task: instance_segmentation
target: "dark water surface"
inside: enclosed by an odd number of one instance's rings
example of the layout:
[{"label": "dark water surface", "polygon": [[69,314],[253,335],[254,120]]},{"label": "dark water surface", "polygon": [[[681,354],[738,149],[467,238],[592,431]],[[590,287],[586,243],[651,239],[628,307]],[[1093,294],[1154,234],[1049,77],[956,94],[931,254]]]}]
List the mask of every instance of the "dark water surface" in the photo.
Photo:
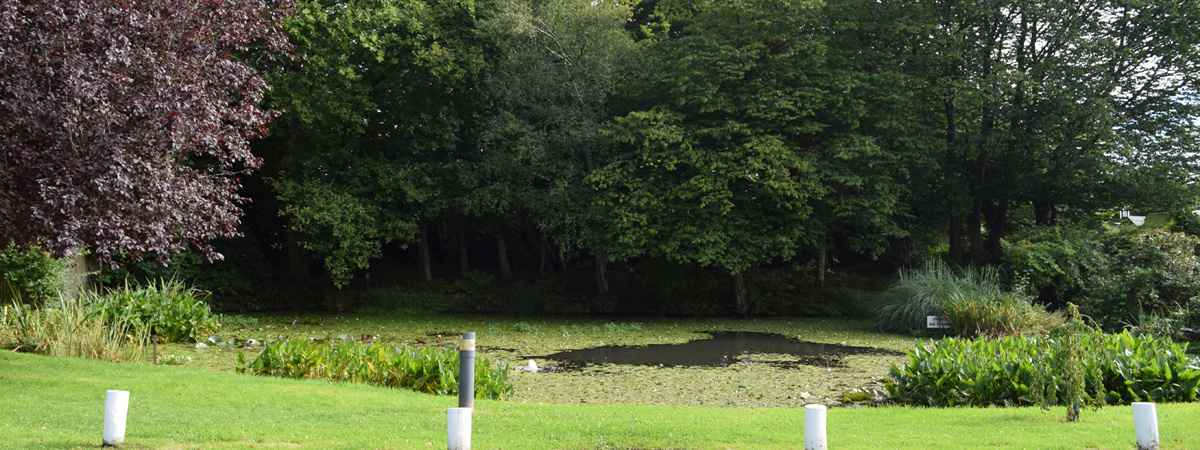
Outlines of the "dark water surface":
[{"label": "dark water surface", "polygon": [[567,351],[540,357],[565,362],[568,367],[583,364],[605,364],[671,366],[726,366],[739,362],[754,362],[753,354],[784,354],[798,357],[790,361],[768,361],[773,365],[786,367],[797,364],[828,366],[840,366],[840,356],[854,354],[882,354],[895,355],[899,353],[882,349],[824,344],[801,341],[781,335],[755,332],[709,332],[711,338],[695,340],[680,344],[660,344],[641,346],[609,346]]}]

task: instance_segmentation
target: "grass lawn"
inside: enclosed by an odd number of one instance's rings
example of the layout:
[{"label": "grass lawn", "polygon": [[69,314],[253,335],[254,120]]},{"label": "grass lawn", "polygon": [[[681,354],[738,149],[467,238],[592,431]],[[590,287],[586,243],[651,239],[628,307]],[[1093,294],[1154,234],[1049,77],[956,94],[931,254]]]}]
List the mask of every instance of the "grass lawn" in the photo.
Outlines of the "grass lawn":
[{"label": "grass lawn", "polygon": [[[420,449],[445,447],[445,408],[455,406],[456,399],[353,384],[332,384],[315,380],[298,381],[190,368],[129,363],[121,364],[5,352],[0,355],[0,444],[5,448],[88,448],[100,445],[105,389],[120,389],[132,392],[125,448],[183,449],[270,448],[307,448]],[[715,449],[800,448],[803,443],[803,408],[714,408],[679,406],[582,405],[542,405],[503,401],[481,401],[476,404],[473,444],[478,449],[710,448]],[[827,426],[832,449],[902,448],[925,449],[997,448],[1126,449],[1135,448],[1130,407],[1109,407],[1097,412],[1085,411],[1082,423],[1064,423],[1062,408],[1045,411],[1036,408],[934,409],[888,407],[857,409],[831,409]],[[1160,430],[1166,449],[1200,448],[1200,404],[1166,404],[1158,406]]]}]

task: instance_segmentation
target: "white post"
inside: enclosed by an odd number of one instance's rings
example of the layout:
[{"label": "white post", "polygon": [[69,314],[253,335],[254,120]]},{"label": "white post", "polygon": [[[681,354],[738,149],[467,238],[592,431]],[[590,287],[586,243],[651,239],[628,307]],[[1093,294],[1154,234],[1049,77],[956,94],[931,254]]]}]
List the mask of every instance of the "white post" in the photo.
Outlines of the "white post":
[{"label": "white post", "polygon": [[805,450],[827,450],[826,431],[826,407],[823,405],[805,405],[804,428],[804,446]]},{"label": "white post", "polygon": [[108,445],[116,445],[124,443],[127,413],[129,401],[129,392],[118,390],[108,390],[106,395],[105,410],[103,432],[103,444]]},{"label": "white post", "polygon": [[448,450],[469,450],[471,439],[471,423],[473,408],[448,408]]},{"label": "white post", "polygon": [[1159,450],[1159,435],[1158,430],[1155,404],[1147,402],[1133,402],[1132,408],[1135,426],[1137,442],[1137,446],[1139,450]]}]

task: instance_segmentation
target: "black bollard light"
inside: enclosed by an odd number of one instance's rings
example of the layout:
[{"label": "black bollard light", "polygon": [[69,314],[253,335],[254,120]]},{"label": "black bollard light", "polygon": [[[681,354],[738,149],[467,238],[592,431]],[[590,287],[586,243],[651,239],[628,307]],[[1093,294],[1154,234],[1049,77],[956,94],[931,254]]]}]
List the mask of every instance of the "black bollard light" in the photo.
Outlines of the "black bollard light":
[{"label": "black bollard light", "polygon": [[459,352],[460,356],[459,397],[459,408],[473,408],[474,392],[475,358],[475,332],[464,332],[461,336],[461,342]]}]

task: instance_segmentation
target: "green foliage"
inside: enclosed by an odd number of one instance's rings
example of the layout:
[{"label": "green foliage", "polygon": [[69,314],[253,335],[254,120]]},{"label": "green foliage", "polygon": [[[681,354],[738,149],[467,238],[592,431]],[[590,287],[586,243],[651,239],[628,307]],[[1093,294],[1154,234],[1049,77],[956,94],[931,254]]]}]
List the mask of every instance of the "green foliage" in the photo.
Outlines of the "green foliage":
[{"label": "green foliage", "polygon": [[142,328],[168,342],[174,342],[190,339],[200,340],[217,330],[220,325],[205,301],[207,294],[174,279],[143,284],[127,285],[120,288],[110,290],[95,300],[105,305],[104,315],[107,321],[137,324],[137,328]]},{"label": "green foliage", "polygon": [[947,318],[951,325],[951,330],[955,335],[967,337],[985,336],[996,337],[1022,334],[1026,332],[1048,329],[1056,320],[1057,316],[1047,313],[1043,307],[1033,304],[1029,299],[1018,293],[1010,292],[986,294],[978,291],[952,291],[943,305],[943,316]]},{"label": "green foliage", "polygon": [[509,307],[517,312],[536,314],[545,313],[549,305],[549,301],[545,293],[536,285],[521,283],[512,283],[504,289],[504,296],[508,303]]},{"label": "green foliage", "polygon": [[1192,236],[1200,236],[1200,214],[1197,214],[1190,210],[1179,211],[1172,215],[1172,220],[1168,228],[1171,231],[1186,234]]},{"label": "green foliage", "polygon": [[54,258],[50,253],[35,247],[22,248],[11,243],[0,252],[0,301],[7,302],[15,298],[21,298],[38,304],[55,299],[64,293],[68,279],[68,269],[66,261]]},{"label": "green foliage", "polygon": [[1158,229],[1149,233],[1117,234],[1104,241],[1104,250],[1109,263],[1106,271],[1097,274],[1087,288],[1087,299],[1081,306],[1083,312],[1093,317],[1106,329],[1115,330],[1136,322],[1141,315],[1170,316],[1186,306],[1189,301],[1200,296],[1200,262],[1195,253],[1200,238]]},{"label": "green foliage", "polygon": [[521,321],[514,324],[513,326],[513,330],[519,332],[535,332],[539,331],[539,326],[529,324],[525,322]]},{"label": "green foliage", "polygon": [[55,356],[78,357],[112,361],[135,361],[143,358],[143,349],[149,342],[149,331],[134,319],[107,317],[105,313],[107,305],[95,297],[81,296],[77,299],[62,297],[42,303],[41,307],[23,304],[18,297],[10,305],[4,306],[0,323],[0,344],[15,350]]},{"label": "green foliage", "polygon": [[612,334],[623,333],[629,333],[643,330],[643,324],[637,322],[621,323],[607,322],[599,326],[594,327],[594,331]]},{"label": "green foliage", "polygon": [[638,272],[645,274],[643,283],[651,288],[656,304],[656,312],[668,314],[711,314],[716,310],[713,291],[717,286],[717,279],[711,272],[695,264],[682,264],[660,259],[651,259],[639,265]]},{"label": "green foliage", "polygon": [[838,287],[825,290],[823,297],[824,302],[815,306],[821,315],[836,317],[869,317],[875,312],[875,298],[878,294],[867,290],[842,287]]},{"label": "green foliage", "polygon": [[[1059,374],[1062,379],[1058,384],[1048,385],[1043,373],[1041,388],[1034,390],[1036,402],[1048,407],[1049,403],[1045,397],[1047,389],[1052,387],[1061,391],[1060,397],[1067,408],[1067,421],[1078,422],[1081,408],[1087,406],[1098,408],[1102,405],[1101,390],[1102,369],[1099,360],[1086,353],[1097,347],[1100,336],[1096,329],[1087,325],[1074,304],[1068,304],[1067,321],[1051,330],[1049,338],[1059,343],[1052,348],[1053,358],[1049,372]],[[1087,392],[1090,386],[1093,392]],[[1088,384],[1089,378],[1092,384]]]},{"label": "green foliage", "polygon": [[898,280],[880,295],[880,303],[875,312],[877,328],[888,331],[921,332],[925,330],[927,315],[947,316],[951,321],[952,331],[964,336],[1013,334],[1041,328],[1047,318],[1044,310],[1032,304],[1019,293],[1005,292],[998,269],[989,266],[979,269],[956,270],[939,260],[930,260],[923,268],[915,270],[901,269]]},{"label": "green foliage", "polygon": [[1106,270],[1108,262],[1096,232],[1066,226],[1054,227],[1034,227],[1017,234],[1004,247],[1004,262],[1006,271],[1035,291],[1039,300],[1050,305],[1062,306],[1069,302],[1079,303],[1077,297],[1084,293],[1091,279]]},{"label": "green foliage", "polygon": [[215,241],[211,244],[224,258],[209,262],[198,252],[188,249],[171,256],[168,266],[149,260],[145,260],[123,266],[117,269],[106,269],[100,273],[100,281],[106,286],[119,285],[131,280],[145,285],[163,279],[175,279],[183,281],[196,288],[211,293],[206,300],[214,310],[229,311],[253,311],[306,306],[307,296],[293,284],[282,281],[283,270],[269,260],[260,248],[257,240],[251,237]]},{"label": "green foliage", "polygon": [[[441,395],[454,395],[458,393],[459,353],[455,351],[428,346],[396,348],[379,343],[369,346],[359,342],[310,341],[298,339],[290,339],[268,345],[248,364],[242,353],[238,355],[237,372],[293,378],[321,378],[336,382],[356,382]],[[476,358],[475,391],[476,398],[496,399],[513,394],[513,388],[507,379],[507,366],[502,362],[496,363],[484,358]]]},{"label": "green foliage", "polygon": [[445,295],[449,288],[441,283],[422,283],[415,285],[391,285],[378,287],[367,293],[360,294],[362,301],[362,306],[358,311],[366,314],[389,315],[412,315],[429,314],[438,312],[445,301]]},{"label": "green foliage", "polygon": [[473,270],[462,273],[460,278],[453,283],[453,286],[465,293],[474,296],[486,295],[490,293],[493,288],[494,279],[494,275],[481,270]]},{"label": "green foliage", "polygon": [[796,290],[788,273],[781,270],[764,270],[750,273],[746,275],[748,312],[752,314],[777,314],[786,310],[789,302]]},{"label": "green foliage", "polygon": [[287,222],[296,244],[321,261],[334,287],[346,286],[355,271],[368,267],[372,259],[380,257],[382,245],[391,241],[404,248],[415,241],[420,220],[436,217],[454,201],[442,195],[457,185],[461,160],[480,151],[465,151],[465,143],[472,142],[477,124],[473,121],[488,98],[481,94],[480,79],[494,51],[489,34],[479,29],[477,14],[491,12],[473,3],[448,0],[374,0],[350,2],[296,1],[295,14],[284,21],[284,31],[303,59],[262,62],[272,87],[267,102],[285,112],[272,126],[272,133],[283,136],[280,172],[272,186],[282,204],[278,211]]},{"label": "green foliage", "polygon": [[259,321],[258,318],[239,315],[230,315],[220,314],[215,317],[215,319],[221,329],[241,329],[252,328],[258,325]]},{"label": "green foliage", "polygon": [[965,406],[1070,405],[1102,398],[1107,404],[1127,404],[1134,401],[1195,401],[1200,383],[1200,371],[1195,360],[1186,354],[1186,346],[1150,337],[1138,337],[1127,333],[1104,335],[1094,332],[1067,332],[1045,336],[1011,336],[997,339],[981,338],[972,340],[951,338],[918,347],[908,353],[909,361],[901,367],[892,366],[886,388],[896,400],[910,404],[929,406]]},{"label": "green foliage", "polygon": [[[1200,238],[1182,233],[1164,230],[1128,229],[1113,231],[1092,231],[1062,227],[1041,227],[1028,230],[1006,246],[1005,264],[1014,277],[1037,291],[1039,299],[1048,304],[1061,306],[1069,302],[1079,302],[1083,312],[1092,317],[1106,330],[1118,330],[1127,326],[1155,328],[1151,322],[1189,317],[1188,303],[1200,295],[1200,261],[1196,253]],[[1195,323],[1189,319],[1184,324]]]}]

